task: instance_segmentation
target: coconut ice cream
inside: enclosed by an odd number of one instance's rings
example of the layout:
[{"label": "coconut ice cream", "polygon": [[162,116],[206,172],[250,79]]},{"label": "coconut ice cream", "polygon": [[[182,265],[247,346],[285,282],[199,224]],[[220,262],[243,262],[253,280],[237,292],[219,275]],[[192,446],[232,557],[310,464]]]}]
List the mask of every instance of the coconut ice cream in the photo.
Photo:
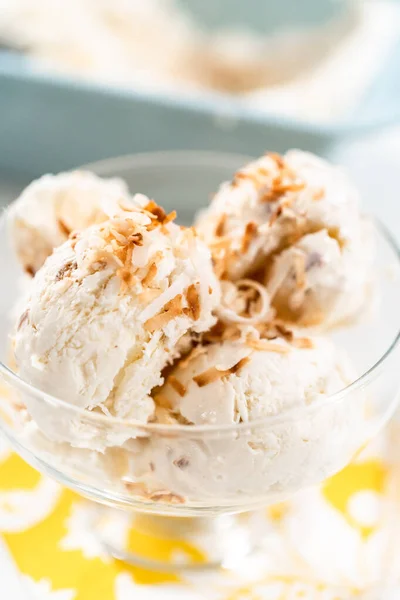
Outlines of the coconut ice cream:
[{"label": "coconut ice cream", "polygon": [[[198,229],[180,227],[153,201],[139,194],[130,199],[118,182],[96,182],[91,210],[82,218],[79,201],[67,176],[68,203],[52,194],[32,242],[39,239],[33,271],[37,270],[17,323],[14,342],[19,376],[33,387],[16,400],[26,407],[31,443],[43,436],[60,451],[72,469],[79,456],[90,456],[90,468],[103,473],[108,488],[145,502],[180,503],[189,507],[240,510],[276,501],[341,469],[365,440],[365,399],[362,390],[330,398],[357,378],[347,355],[326,338],[312,336],[298,326],[333,325],[353,317],[365,301],[370,276],[371,234],[360,212],[358,195],[342,171],[309,154],[293,150],[283,157],[271,153],[238,171],[232,182],[223,184],[208,209],[198,219]],[[25,265],[33,260],[20,243],[27,231],[15,217],[17,204],[10,212],[17,249]]]},{"label": "coconut ice cream", "polygon": [[[168,490],[175,496],[189,502],[231,502],[233,506],[247,496],[255,503],[279,499],[280,495],[317,481],[343,466],[351,453],[356,451],[361,443],[357,425],[363,410],[362,398],[349,405],[326,402],[329,396],[347,386],[355,378],[347,356],[327,339],[297,336],[278,324],[277,329],[269,328],[262,333],[251,327],[241,328],[234,338],[195,347],[190,354],[178,362],[155,397],[157,423],[168,425],[187,424],[185,435],[167,436],[156,432],[139,447],[132,446],[130,473],[131,483],[138,492],[143,484],[150,498],[160,490]],[[206,433],[200,426],[212,426]]]},{"label": "coconut ice cream", "polygon": [[24,270],[31,275],[35,274],[55,248],[67,240],[71,232],[105,221],[112,206],[119,201],[129,203],[129,193],[125,182],[117,178],[103,179],[88,171],[75,171],[51,175],[45,175],[28,186],[8,210],[9,229],[14,247],[19,260]]},{"label": "coconut ice cream", "polygon": [[[221,278],[234,281],[251,277],[265,282],[279,316],[305,324],[333,324],[344,320],[355,314],[363,304],[370,277],[371,253],[365,249],[372,244],[366,237],[371,235],[360,212],[358,192],[340,169],[308,153],[293,150],[282,156],[270,153],[241,169],[231,181],[223,184],[207,209],[200,214],[197,224],[198,230],[211,249],[217,275]],[[327,268],[316,270],[313,265],[313,275],[318,272],[319,276],[309,278],[304,298],[282,303],[282,293],[274,303],[273,292],[283,291],[277,281],[282,275],[282,264],[286,265],[295,257],[299,265],[298,257],[309,244],[322,247],[316,251]],[[334,300],[325,305],[325,299],[333,293]],[[294,276],[292,264],[289,275]],[[286,288],[292,284],[285,279]],[[337,273],[336,281],[331,280]]]},{"label": "coconut ice cream", "polygon": [[[147,422],[154,414],[154,403],[150,395],[151,390],[163,382],[161,370],[176,357],[178,344],[186,334],[208,330],[216,322],[212,312],[219,300],[219,285],[213,272],[209,251],[193,230],[180,227],[172,222],[173,214],[168,215],[152,201],[144,197],[135,197],[135,203],[141,203],[143,208],[133,207],[107,222],[84,229],[55,250],[32,281],[29,300],[20,317],[15,337],[15,355],[20,376],[37,388],[81,409],[101,411],[107,415]],[[26,403],[34,418],[42,416],[40,399],[31,407],[27,396]],[[48,433],[57,437],[57,429]]]},{"label": "coconut ice cream", "polygon": [[369,248],[367,243],[364,252],[351,242],[342,248],[337,239],[331,237],[325,229],[318,232],[303,236],[298,242],[274,256],[265,274],[265,284],[272,302],[281,318],[304,326],[317,325],[322,322],[327,326],[348,319],[354,319],[357,312],[368,305],[367,298],[371,285],[371,279],[366,272],[366,267],[369,263]]}]

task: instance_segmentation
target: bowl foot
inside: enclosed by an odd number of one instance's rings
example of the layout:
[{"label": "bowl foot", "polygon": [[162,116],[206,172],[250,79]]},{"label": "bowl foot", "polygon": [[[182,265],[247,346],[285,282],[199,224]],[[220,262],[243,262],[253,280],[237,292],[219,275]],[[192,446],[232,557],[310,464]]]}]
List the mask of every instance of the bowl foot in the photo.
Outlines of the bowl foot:
[{"label": "bowl foot", "polygon": [[[245,513],[237,515],[223,515],[211,517],[168,517],[137,513],[130,514],[118,511],[119,514],[117,518],[114,510],[104,509],[101,513],[96,526],[97,534],[105,551],[115,558],[135,566],[158,571],[202,570],[216,568],[234,568],[246,557],[250,556],[260,545],[266,533],[266,526],[259,513]],[[123,531],[123,535],[116,535],[116,530]]]}]

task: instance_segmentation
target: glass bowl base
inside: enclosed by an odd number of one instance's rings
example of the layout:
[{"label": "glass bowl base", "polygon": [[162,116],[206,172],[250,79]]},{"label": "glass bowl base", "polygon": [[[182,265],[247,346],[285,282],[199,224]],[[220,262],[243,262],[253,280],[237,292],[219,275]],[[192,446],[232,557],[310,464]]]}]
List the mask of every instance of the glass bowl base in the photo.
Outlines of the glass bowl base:
[{"label": "glass bowl base", "polygon": [[266,533],[266,524],[259,512],[211,517],[171,517],[155,516],[143,513],[132,513],[99,507],[98,518],[94,524],[95,534],[106,554],[129,564],[150,570],[165,571],[198,570],[221,568],[232,569],[259,548]]}]

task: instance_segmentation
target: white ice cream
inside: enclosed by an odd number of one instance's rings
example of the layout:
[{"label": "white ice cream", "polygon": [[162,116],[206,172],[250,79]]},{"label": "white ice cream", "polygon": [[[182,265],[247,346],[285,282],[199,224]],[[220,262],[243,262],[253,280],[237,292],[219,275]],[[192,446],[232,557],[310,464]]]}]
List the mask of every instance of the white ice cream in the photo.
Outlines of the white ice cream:
[{"label": "white ice cream", "polygon": [[348,318],[354,318],[357,311],[368,305],[367,297],[371,287],[371,281],[366,270],[369,264],[370,244],[366,243],[365,252],[351,243],[342,248],[337,240],[329,236],[326,230],[304,236],[296,243],[275,256],[270,267],[267,271],[265,280],[268,291],[280,316],[289,321],[294,321],[305,326],[323,323],[327,325]]},{"label": "white ice cream", "polygon": [[[195,349],[191,357],[184,359],[177,365],[156,397],[159,407],[156,412],[159,422],[168,424],[215,425],[220,427],[242,424],[240,429],[190,433],[190,426],[185,435],[165,438],[153,436],[131,461],[131,469],[138,482],[144,482],[150,490],[163,489],[194,502],[231,501],[233,505],[245,495],[251,496],[254,503],[261,498],[276,498],[283,492],[296,491],[304,485],[321,479],[341,467],[361,443],[359,420],[362,413],[362,403],[353,398],[351,406],[344,402],[327,403],[327,397],[343,388],[353,380],[354,375],[346,357],[329,340],[321,338],[298,338],[289,342],[282,338],[272,340],[260,339],[255,331],[247,330],[240,340],[217,343]],[[292,409],[300,409],[293,415]]]},{"label": "white ice cream", "polygon": [[[71,469],[82,454],[88,456],[86,468],[103,474],[110,489],[151,502],[185,503],[194,506],[237,508],[263,505],[326,478],[344,466],[365,440],[365,398],[359,390],[332,400],[328,398],[356,379],[348,358],[327,339],[296,336],[284,326],[287,319],[302,325],[338,323],[358,312],[365,299],[370,267],[370,232],[360,214],[358,195],[341,171],[312,155],[292,150],[283,158],[272,153],[239,171],[232,182],[223,185],[195,228],[181,228],[156,204],[140,194],[130,199],[119,181],[102,181],[89,174],[68,174],[50,179],[48,195],[26,193],[26,212],[22,196],[10,212],[15,241],[22,261],[32,273],[47,259],[31,281],[30,296],[21,311],[15,334],[15,354],[19,376],[40,391],[22,391],[16,402],[26,407],[32,445],[37,432],[61,450]],[[85,212],[81,213],[82,187],[87,178],[88,197]],[[43,391],[64,401],[61,405],[43,397]],[[34,185],[46,188],[46,179]],[[64,190],[54,194],[56,183]]]},{"label": "white ice cream", "polygon": [[279,414],[291,408],[308,405],[340,389],[346,385],[345,371],[336,353],[336,349],[329,341],[322,338],[309,341],[314,345],[311,349],[298,348],[281,338],[271,341],[250,338],[248,342],[238,341],[215,343],[204,347],[199,355],[188,362],[184,359],[184,367],[178,366],[169,377],[160,394],[169,400],[172,411],[182,416],[192,424],[230,424],[253,421],[259,418]]},{"label": "white ice cream", "polygon": [[[295,254],[310,245],[322,245],[318,253],[322,253],[328,261],[335,261],[323,270],[319,270],[317,280],[309,279],[309,291],[303,300],[301,311],[293,310],[293,317],[307,315],[307,322],[326,324],[341,321],[358,311],[365,298],[363,292],[370,275],[370,262],[371,252],[366,251],[366,227],[360,212],[358,193],[341,170],[310,154],[299,151],[290,151],[283,157],[270,153],[237,172],[232,182],[223,184],[208,208],[200,216],[197,224],[198,230],[210,247],[218,276],[233,280],[251,276],[266,269],[269,277],[271,270],[271,264],[277,267]],[[324,312],[312,313],[319,302],[314,302],[316,296],[324,302],[333,290],[335,299],[329,298],[328,307]],[[266,280],[269,291],[278,289],[273,267],[273,284]],[[289,313],[285,312],[280,316],[287,317]],[[312,300],[307,307],[309,296]],[[310,234],[321,234],[314,237]]]},{"label": "white ice cream", "polygon": [[102,179],[88,171],[75,171],[51,175],[45,175],[29,185],[9,208],[8,215],[10,234],[18,257],[24,269],[32,275],[40,268],[53,249],[65,242],[71,232],[102,222],[108,218],[104,208],[123,199],[125,203],[129,201],[129,193],[126,185],[121,179]]},{"label": "white ice cream", "polygon": [[[201,332],[210,328],[215,321],[212,312],[219,300],[219,285],[213,273],[209,251],[192,229],[185,229],[175,225],[156,204],[141,196],[137,202],[148,202],[145,209],[134,208],[109,221],[84,230],[55,250],[33,280],[30,298],[20,318],[15,338],[15,353],[20,376],[38,388],[82,409],[100,410],[107,414],[146,422],[154,413],[154,404],[148,393],[163,381],[161,371],[177,354],[177,343],[189,332]],[[45,419],[41,402],[27,397],[25,401],[33,417],[37,420]],[[77,416],[75,431],[62,432],[73,444],[83,443]],[[55,427],[47,432],[54,437],[59,433]],[[73,412],[65,416],[68,422],[72,419]]]}]

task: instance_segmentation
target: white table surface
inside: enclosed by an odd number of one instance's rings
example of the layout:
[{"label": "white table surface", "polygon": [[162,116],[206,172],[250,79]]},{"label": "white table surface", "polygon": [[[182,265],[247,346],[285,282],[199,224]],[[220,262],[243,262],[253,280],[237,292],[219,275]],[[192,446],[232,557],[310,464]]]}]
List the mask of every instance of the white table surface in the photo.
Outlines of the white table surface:
[{"label": "white table surface", "polygon": [[[331,157],[336,163],[341,164],[347,168],[361,192],[366,210],[378,216],[400,241],[400,127],[352,143],[337,147]],[[42,600],[31,598],[4,546],[0,541],[0,585],[5,600]],[[21,188],[21,184],[10,178],[0,173],[0,205],[4,205],[13,199]]]}]

